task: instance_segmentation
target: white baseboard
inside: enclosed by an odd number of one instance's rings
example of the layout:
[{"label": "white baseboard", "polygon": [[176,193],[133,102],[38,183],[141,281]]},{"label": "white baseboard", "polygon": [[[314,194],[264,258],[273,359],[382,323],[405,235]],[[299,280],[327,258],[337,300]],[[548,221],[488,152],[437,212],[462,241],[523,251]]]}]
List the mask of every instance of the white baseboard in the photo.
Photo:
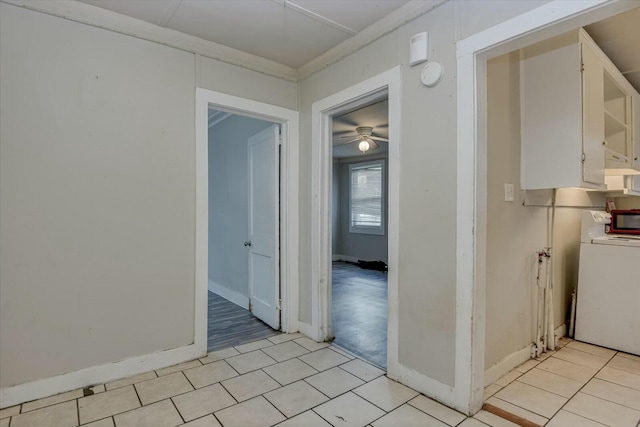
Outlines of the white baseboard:
[{"label": "white baseboard", "polygon": [[346,255],[337,254],[333,254],[335,255],[332,255],[332,261],[341,261],[357,263],[359,260],[359,258]]},{"label": "white baseboard", "polygon": [[494,382],[501,377],[523,363],[530,359],[532,354],[531,345],[527,345],[527,346],[515,352],[510,354],[492,366],[485,370],[484,377],[484,387]]},{"label": "white baseboard", "polygon": [[[530,345],[507,356],[497,363],[485,370],[484,379],[484,386],[491,384],[504,375],[531,358],[532,352],[531,345]],[[555,329],[554,333],[556,340],[561,337],[564,337],[566,333],[566,324],[563,324]]]},{"label": "white baseboard", "polygon": [[248,297],[214,282],[209,279],[208,285],[208,289],[212,292],[225,299],[247,310],[249,306],[249,299]]},{"label": "white baseboard", "polygon": [[565,322],[564,324],[563,324],[555,329],[554,332],[556,339],[563,337],[565,337],[567,333],[567,326]]},{"label": "white baseboard", "polygon": [[439,382],[401,364],[388,361],[387,373],[387,377],[399,382],[420,392],[430,398],[450,407],[455,408],[455,395],[453,387]]},{"label": "white baseboard", "polygon": [[93,385],[100,384],[158,369],[195,359],[206,355],[206,346],[203,350],[196,347],[195,343],[187,346],[123,360],[116,362],[84,369],[73,372],[10,387],[0,389],[0,408],[9,407],[26,402]]}]

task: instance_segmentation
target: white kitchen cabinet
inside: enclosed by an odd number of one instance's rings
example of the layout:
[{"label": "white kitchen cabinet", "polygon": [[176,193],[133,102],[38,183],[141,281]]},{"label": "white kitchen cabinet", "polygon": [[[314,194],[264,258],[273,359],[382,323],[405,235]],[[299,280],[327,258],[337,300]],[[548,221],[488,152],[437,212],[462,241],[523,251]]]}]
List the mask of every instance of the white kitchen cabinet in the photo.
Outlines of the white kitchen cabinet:
[{"label": "white kitchen cabinet", "polygon": [[[608,195],[614,197],[630,195],[640,196],[640,175],[631,175],[627,176],[606,176],[605,179]],[[631,110],[632,124],[636,125],[632,127],[632,156],[631,161],[633,169],[640,171],[640,124],[640,99],[640,95],[636,93],[631,97]]]},{"label": "white kitchen cabinet", "polygon": [[[640,94],[635,93],[632,98],[632,120],[633,126],[632,130],[633,138],[633,168],[638,171],[640,171]],[[640,195],[640,175],[636,175],[628,177],[630,190]]]},{"label": "white kitchen cabinet", "polygon": [[604,133],[605,155],[605,175],[622,175],[616,172],[621,169],[631,169],[633,161],[632,119],[632,89],[628,88],[628,83],[613,65],[605,63],[603,78],[604,85]]},{"label": "white kitchen cabinet", "polygon": [[521,51],[521,127],[522,131],[521,170],[522,189],[541,189],[575,187],[600,190],[606,190],[605,175],[622,175],[632,172],[634,157],[633,123],[640,123],[640,119],[633,120],[631,97],[638,94],[625,79],[584,30],[580,29],[528,47]]}]

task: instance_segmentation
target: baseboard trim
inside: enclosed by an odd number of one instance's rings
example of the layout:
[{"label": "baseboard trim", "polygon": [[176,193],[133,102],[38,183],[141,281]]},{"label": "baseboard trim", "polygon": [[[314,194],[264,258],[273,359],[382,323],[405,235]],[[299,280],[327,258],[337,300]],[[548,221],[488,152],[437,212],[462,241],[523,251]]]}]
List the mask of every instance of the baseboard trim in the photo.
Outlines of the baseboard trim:
[{"label": "baseboard trim", "polygon": [[214,282],[209,279],[208,285],[208,289],[212,292],[225,299],[247,310],[249,306],[249,299],[248,297]]},{"label": "baseboard trim", "polygon": [[158,369],[195,359],[206,355],[206,346],[203,350],[198,348],[194,343],[187,346],[123,360],[116,362],[84,369],[40,380],[0,389],[0,408],[3,408],[89,386],[104,383]]},{"label": "baseboard trim", "polygon": [[[556,340],[560,338],[565,337],[567,333],[567,327],[566,323],[565,323],[561,325],[554,330],[554,335],[556,339]],[[557,341],[555,344],[557,345]]]},{"label": "baseboard trim", "polygon": [[484,371],[484,386],[491,384],[504,375],[531,358],[532,352],[531,345],[527,345],[527,346],[515,352],[510,354]]},{"label": "baseboard trim", "polygon": [[[497,363],[485,370],[484,379],[484,385],[486,386],[494,382],[504,375],[531,358],[532,352],[531,345],[529,345],[515,352],[510,354]],[[557,340],[560,338],[565,336],[567,327],[566,324],[562,324],[554,330],[554,337],[555,341],[554,343],[557,347]]]},{"label": "baseboard trim", "polygon": [[455,395],[453,387],[437,381],[401,364],[392,362],[388,360],[387,377],[401,383],[418,391],[430,398],[450,407],[455,408]]},{"label": "baseboard trim", "polygon": [[332,261],[340,261],[356,263],[359,261],[359,258],[346,255],[336,254],[335,253],[332,257]]}]

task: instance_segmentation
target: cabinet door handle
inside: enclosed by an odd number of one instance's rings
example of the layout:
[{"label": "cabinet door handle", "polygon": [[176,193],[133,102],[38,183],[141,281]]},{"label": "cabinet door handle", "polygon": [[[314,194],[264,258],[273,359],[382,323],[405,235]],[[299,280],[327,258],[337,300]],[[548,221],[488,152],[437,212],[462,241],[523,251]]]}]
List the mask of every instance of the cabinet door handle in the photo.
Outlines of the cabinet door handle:
[{"label": "cabinet door handle", "polygon": [[249,241],[245,241],[244,244],[245,247],[249,246],[250,248],[252,245],[252,244],[250,240]]}]

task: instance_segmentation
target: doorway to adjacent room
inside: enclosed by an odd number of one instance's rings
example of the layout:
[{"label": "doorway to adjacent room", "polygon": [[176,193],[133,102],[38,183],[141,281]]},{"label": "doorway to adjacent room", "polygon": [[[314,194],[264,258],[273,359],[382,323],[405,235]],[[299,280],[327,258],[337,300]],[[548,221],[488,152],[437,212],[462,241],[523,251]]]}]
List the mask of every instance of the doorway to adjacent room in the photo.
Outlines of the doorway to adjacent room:
[{"label": "doorway to adjacent room", "polygon": [[331,236],[332,250],[331,321],[335,344],[382,368],[387,368],[387,307],[388,303],[387,280],[388,248],[387,228],[388,172],[388,98],[373,99],[332,117],[332,219]]},{"label": "doorway to adjacent room", "polygon": [[297,236],[298,230],[297,151],[298,113],[287,109],[203,89],[196,89],[196,122],[196,196],[198,208],[196,212],[196,321],[195,340],[198,346],[209,351],[230,347],[276,335],[279,331],[290,332],[297,330],[298,306]]}]

